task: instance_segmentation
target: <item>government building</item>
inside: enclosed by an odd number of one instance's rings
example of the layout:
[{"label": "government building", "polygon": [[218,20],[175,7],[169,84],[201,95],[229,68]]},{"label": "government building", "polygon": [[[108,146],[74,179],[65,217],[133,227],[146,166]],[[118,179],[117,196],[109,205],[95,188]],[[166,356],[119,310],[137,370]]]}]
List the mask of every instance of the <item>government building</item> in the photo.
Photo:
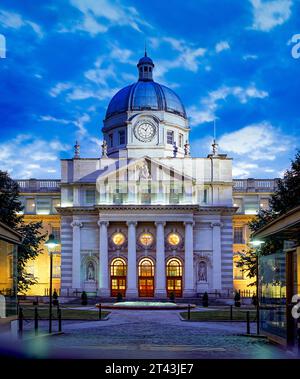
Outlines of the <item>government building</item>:
[{"label": "government building", "polygon": [[[234,290],[249,291],[249,282],[235,263],[237,253],[245,249],[249,235],[247,224],[259,209],[268,207],[269,197],[276,188],[276,180],[258,179],[233,180],[232,175],[232,159],[225,154],[219,154],[216,142],[212,143],[212,151],[205,157],[191,157],[189,138],[190,129],[185,108],[177,94],[167,87],[153,80],[154,63],[146,54],[137,63],[138,81],[120,90],[110,101],[103,124],[103,143],[99,157],[85,158],[80,157],[80,146],[76,142],[73,158],[61,160],[61,180],[18,180],[26,222],[42,220],[45,230],[55,235],[61,243],[54,252],[53,285],[61,295],[74,295],[83,291],[106,298],[115,297],[120,293],[127,299],[148,298],[195,297],[206,292],[229,296]],[[28,294],[47,295],[49,286],[49,254],[45,248],[43,254],[27,264],[27,272],[39,282],[30,289]],[[5,287],[6,283],[0,283],[0,289]]]}]

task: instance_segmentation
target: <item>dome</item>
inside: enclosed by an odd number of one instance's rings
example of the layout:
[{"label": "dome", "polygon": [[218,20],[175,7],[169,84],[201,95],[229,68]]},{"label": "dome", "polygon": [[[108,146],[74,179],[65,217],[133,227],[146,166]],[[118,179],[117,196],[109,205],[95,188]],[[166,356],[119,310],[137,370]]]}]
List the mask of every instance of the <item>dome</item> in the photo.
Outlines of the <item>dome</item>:
[{"label": "dome", "polygon": [[111,100],[107,109],[106,115],[106,119],[116,114],[128,111],[138,111],[145,110],[164,111],[180,115],[184,118],[186,118],[186,114],[185,109],[180,99],[174,91],[165,86],[153,81],[152,76],[152,70],[154,66],[152,59],[148,57],[145,52],[145,56],[140,59],[137,65],[139,72],[139,79],[137,82],[122,89],[115,94]]}]

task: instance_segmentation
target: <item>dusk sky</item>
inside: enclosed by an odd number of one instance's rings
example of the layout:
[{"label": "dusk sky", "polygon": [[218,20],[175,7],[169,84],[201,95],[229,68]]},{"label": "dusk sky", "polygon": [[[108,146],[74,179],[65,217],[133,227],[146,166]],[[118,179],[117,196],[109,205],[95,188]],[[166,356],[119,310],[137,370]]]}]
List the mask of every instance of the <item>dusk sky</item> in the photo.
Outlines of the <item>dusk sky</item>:
[{"label": "dusk sky", "polygon": [[102,122],[109,100],[121,88],[137,80],[137,62],[143,54],[146,40],[148,54],[155,63],[154,80],[173,89],[183,101],[190,121],[192,156],[205,156],[210,152],[213,134],[213,120],[216,119],[219,151],[233,158],[234,178],[272,178],[280,176],[295,155],[299,142],[300,107],[299,102],[300,76],[300,60],[292,57],[293,35],[300,34],[300,0],[185,0],[118,1],[108,0],[26,0],[0,0],[0,33],[6,41],[6,58],[0,58],[0,170],[7,170],[13,178],[60,178],[60,158],[71,158],[76,138],[81,146],[81,157],[101,157]]}]

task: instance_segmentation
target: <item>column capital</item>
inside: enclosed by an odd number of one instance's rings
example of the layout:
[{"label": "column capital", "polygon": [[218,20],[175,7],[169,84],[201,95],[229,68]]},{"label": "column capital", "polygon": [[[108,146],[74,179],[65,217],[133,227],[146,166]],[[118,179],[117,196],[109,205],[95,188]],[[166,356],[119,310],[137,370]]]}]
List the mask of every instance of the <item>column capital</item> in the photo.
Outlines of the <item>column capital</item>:
[{"label": "column capital", "polygon": [[136,227],[138,223],[136,222],[138,221],[128,221],[126,222],[127,226],[133,225],[132,226]]},{"label": "column capital", "polygon": [[157,221],[154,223],[157,228],[159,225],[163,225],[161,226],[165,227],[166,223],[165,221]]},{"label": "column capital", "polygon": [[97,224],[100,228],[102,225],[108,227],[109,223],[108,221],[99,220],[98,219]]},{"label": "column capital", "polygon": [[81,228],[83,225],[83,223],[79,221],[74,221],[71,223],[71,227],[77,227]]},{"label": "column capital", "polygon": [[195,226],[195,222],[193,221],[186,221],[182,223],[185,225],[183,226],[190,225],[194,227]]},{"label": "column capital", "polygon": [[224,225],[220,222],[211,222],[210,227],[211,225],[211,228],[217,227],[221,227]]}]

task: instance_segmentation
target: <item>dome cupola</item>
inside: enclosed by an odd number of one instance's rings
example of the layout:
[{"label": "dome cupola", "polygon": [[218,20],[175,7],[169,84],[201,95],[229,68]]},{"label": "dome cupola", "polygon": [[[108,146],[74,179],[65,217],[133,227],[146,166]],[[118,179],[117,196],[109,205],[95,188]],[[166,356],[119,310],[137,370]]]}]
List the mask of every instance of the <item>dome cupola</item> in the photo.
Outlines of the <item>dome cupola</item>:
[{"label": "dome cupola", "polygon": [[139,73],[139,81],[153,81],[153,72],[154,64],[151,58],[147,56],[147,53],[145,49],[145,55],[139,61],[137,65]]}]

